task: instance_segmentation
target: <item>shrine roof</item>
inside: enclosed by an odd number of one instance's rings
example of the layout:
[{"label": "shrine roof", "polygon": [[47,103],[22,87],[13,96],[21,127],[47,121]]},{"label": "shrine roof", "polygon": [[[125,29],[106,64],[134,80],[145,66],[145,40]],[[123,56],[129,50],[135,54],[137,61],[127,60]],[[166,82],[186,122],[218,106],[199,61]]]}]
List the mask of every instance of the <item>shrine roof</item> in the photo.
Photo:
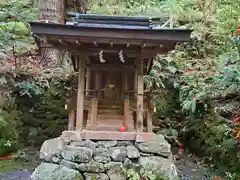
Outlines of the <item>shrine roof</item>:
[{"label": "shrine roof", "polygon": [[128,17],[120,16],[106,16],[102,15],[84,14],[74,13],[68,12],[68,18],[65,24],[54,24],[39,22],[30,22],[31,30],[33,34],[41,35],[46,36],[83,37],[94,38],[101,38],[124,39],[150,41],[188,41],[190,34],[193,30],[185,29],[165,28],[161,28],[161,22],[160,18],[156,17],[144,17],[132,16]]},{"label": "shrine roof", "polygon": [[[126,16],[109,16],[89,14],[70,13],[70,11],[66,24],[57,24],[42,22],[30,22],[31,30],[39,46],[44,47],[49,45],[61,50],[66,50],[72,54],[80,55],[84,52],[88,56],[92,63],[99,62],[99,56],[104,53],[104,58],[114,59],[113,57],[123,53],[127,63],[140,56],[149,59],[153,58],[160,53],[166,53],[170,50],[174,49],[177,42],[184,42],[189,41],[192,30],[188,29],[166,28],[162,28],[164,23],[157,17],[144,17],[134,16],[130,17]],[[39,43],[40,41],[46,43]]]},{"label": "shrine roof", "polygon": [[157,29],[162,22],[160,18],[158,17],[135,16],[110,16],[106,15],[88,14],[81,14],[72,12],[68,12],[67,15],[68,15],[68,19],[65,24],[71,25],[75,25],[81,27],[105,28],[118,29],[134,29],[142,30],[153,29]]}]

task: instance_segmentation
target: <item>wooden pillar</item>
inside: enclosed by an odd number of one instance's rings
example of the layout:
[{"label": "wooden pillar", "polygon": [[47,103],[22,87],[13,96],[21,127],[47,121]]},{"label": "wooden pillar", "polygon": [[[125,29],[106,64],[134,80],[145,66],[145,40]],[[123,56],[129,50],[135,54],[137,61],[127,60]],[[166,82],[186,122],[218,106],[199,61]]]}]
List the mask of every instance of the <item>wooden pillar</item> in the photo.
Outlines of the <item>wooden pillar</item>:
[{"label": "wooden pillar", "polygon": [[97,119],[98,103],[99,90],[101,89],[101,76],[100,72],[95,72],[95,88],[96,92],[94,92],[94,97],[92,99],[92,103],[91,108],[92,106],[91,113],[91,128],[93,131],[96,127]]},{"label": "wooden pillar", "polygon": [[91,80],[91,72],[90,68],[87,68],[86,73],[86,96],[89,96],[90,93],[89,92]]},{"label": "wooden pillar", "polygon": [[95,75],[96,75],[95,82],[95,87],[98,92],[97,95],[98,97],[100,93],[99,89],[100,91],[101,88],[102,82],[102,78],[101,74],[102,76],[101,72],[97,71]]},{"label": "wooden pillar", "polygon": [[91,112],[91,128],[93,131],[96,127],[97,115],[98,104],[98,100],[96,96],[96,93],[95,93],[93,98],[92,99],[92,104],[91,109],[92,107]]},{"label": "wooden pillar", "polygon": [[83,124],[84,115],[83,117],[84,109],[84,90],[85,74],[85,59],[80,59],[80,63],[78,79],[78,84],[77,101],[77,106],[76,123],[76,130],[82,130]]},{"label": "wooden pillar", "polygon": [[141,59],[139,59],[137,66],[137,132],[143,132],[143,121],[144,109],[143,104],[144,90],[143,73],[143,60]]},{"label": "wooden pillar", "polygon": [[152,132],[153,128],[152,127],[152,104],[151,104],[152,102],[149,97],[148,99],[147,114],[147,124],[148,132]]},{"label": "wooden pillar", "polygon": [[136,64],[136,68],[134,72],[134,91],[137,92],[138,86],[138,77],[137,70],[138,66]]},{"label": "wooden pillar", "polygon": [[123,83],[124,87],[124,120],[123,125],[126,127],[128,127],[129,113],[129,101],[128,86],[128,75],[123,73],[123,78],[124,82],[123,80],[124,84]]},{"label": "wooden pillar", "polygon": [[68,129],[69,131],[73,131],[74,129],[75,114],[75,113],[74,109],[70,109],[68,119]]}]

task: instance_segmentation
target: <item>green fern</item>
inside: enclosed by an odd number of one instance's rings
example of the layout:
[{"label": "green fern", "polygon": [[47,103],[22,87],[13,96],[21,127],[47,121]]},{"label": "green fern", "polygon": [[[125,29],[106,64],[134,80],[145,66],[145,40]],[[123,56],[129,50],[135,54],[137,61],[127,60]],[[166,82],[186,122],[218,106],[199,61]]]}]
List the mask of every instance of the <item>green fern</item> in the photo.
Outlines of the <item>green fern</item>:
[{"label": "green fern", "polygon": [[5,128],[3,127],[6,127],[7,123],[5,119],[4,118],[3,114],[1,112],[0,114],[0,131],[3,131],[1,130]]}]

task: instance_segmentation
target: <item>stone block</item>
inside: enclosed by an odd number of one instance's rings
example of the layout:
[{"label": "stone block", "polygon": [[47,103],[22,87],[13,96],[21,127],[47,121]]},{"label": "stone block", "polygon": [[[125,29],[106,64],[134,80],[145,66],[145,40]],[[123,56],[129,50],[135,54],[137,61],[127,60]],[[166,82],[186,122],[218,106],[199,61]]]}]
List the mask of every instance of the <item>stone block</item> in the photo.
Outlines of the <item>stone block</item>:
[{"label": "stone block", "polygon": [[81,163],[85,163],[90,161],[92,158],[93,154],[93,150],[89,148],[83,147],[79,147],[65,146],[62,151],[62,157],[67,160],[70,161]]},{"label": "stone block", "polygon": [[60,164],[65,166],[66,167],[70,168],[71,169],[76,169],[77,171],[78,167],[78,164],[64,159],[62,160],[61,160]]},{"label": "stone block", "polygon": [[150,157],[142,157],[139,159],[139,163],[145,170],[149,170],[155,174],[161,176],[159,175],[164,175],[169,177],[171,179],[169,180],[173,180],[177,177],[177,173],[175,165],[170,162],[166,159],[162,157],[156,156],[152,156]]},{"label": "stone block", "polygon": [[98,141],[98,146],[101,147],[106,147],[104,148],[112,147],[117,145],[117,141]]},{"label": "stone block", "polygon": [[56,179],[63,180],[84,180],[83,175],[82,177],[81,173],[76,170],[71,169],[66,167],[62,165],[53,164],[49,163],[42,163],[35,169],[31,176],[31,180],[52,180]]},{"label": "stone block", "polygon": [[105,170],[122,170],[123,168],[123,164],[120,162],[111,162],[104,165]]},{"label": "stone block", "polygon": [[110,155],[109,154],[109,150],[106,148],[97,148],[94,152],[94,159],[95,161],[103,163],[107,163],[111,161]]},{"label": "stone block", "polygon": [[127,157],[131,159],[135,159],[140,157],[140,154],[138,150],[135,146],[127,146]]},{"label": "stone block", "polygon": [[127,151],[126,147],[112,147],[108,150],[110,150],[111,157],[113,160],[114,161],[120,162],[124,162],[127,156]]},{"label": "stone block", "polygon": [[55,139],[50,139],[45,141],[41,147],[40,152],[40,159],[45,161],[47,162],[51,162],[53,157],[60,157],[62,150],[64,146],[64,141],[59,138],[53,138]]},{"label": "stone block", "polygon": [[125,147],[134,145],[134,142],[132,141],[118,141],[117,144],[117,146],[125,146]]},{"label": "stone block", "polygon": [[171,152],[171,146],[164,138],[164,136],[160,135],[156,136],[155,135],[154,141],[143,142],[141,143],[136,143],[136,146],[141,152],[153,154],[157,154],[163,156],[168,157]]},{"label": "stone block", "polygon": [[79,164],[78,168],[79,168],[80,171],[92,172],[96,173],[100,173],[105,171],[105,169],[103,163],[100,163],[93,160],[92,160],[88,163],[83,163]]}]

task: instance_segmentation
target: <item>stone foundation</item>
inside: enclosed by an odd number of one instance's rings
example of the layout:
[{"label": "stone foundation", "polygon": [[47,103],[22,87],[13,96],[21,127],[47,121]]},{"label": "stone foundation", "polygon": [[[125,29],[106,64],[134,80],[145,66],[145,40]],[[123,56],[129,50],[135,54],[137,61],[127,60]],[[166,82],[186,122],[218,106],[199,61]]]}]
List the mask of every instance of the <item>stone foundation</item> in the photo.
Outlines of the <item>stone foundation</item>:
[{"label": "stone foundation", "polygon": [[134,168],[143,169],[147,172],[152,172],[157,175],[163,174],[171,180],[177,175],[175,167],[172,160],[170,144],[166,141],[162,135],[156,135],[153,141],[144,142],[126,141],[97,141],[93,140],[73,141],[65,141],[58,138],[45,141],[42,146],[40,152],[40,158],[43,162],[35,170],[31,176],[32,180],[84,180],[82,179],[91,180],[125,180],[127,179],[123,171],[129,168]]}]

